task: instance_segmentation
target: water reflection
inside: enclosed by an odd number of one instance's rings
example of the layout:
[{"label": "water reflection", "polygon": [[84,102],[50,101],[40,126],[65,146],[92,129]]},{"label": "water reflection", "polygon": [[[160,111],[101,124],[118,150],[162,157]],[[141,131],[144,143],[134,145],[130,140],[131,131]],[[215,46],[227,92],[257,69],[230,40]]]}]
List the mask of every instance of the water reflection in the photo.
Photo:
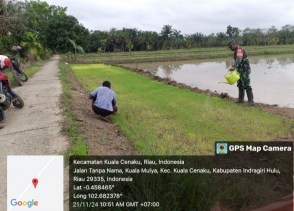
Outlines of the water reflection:
[{"label": "water reflection", "polygon": [[284,67],[293,63],[294,63],[294,56],[292,57],[288,56],[290,57],[281,56],[277,57],[276,56],[274,57],[267,57],[263,58],[257,57],[258,58],[254,57],[250,58],[249,57],[251,65],[252,64],[262,64],[272,66],[277,66]]},{"label": "water reflection", "polygon": [[[284,67],[293,63],[294,63],[294,56],[292,57],[274,57],[270,56],[272,57],[249,57],[250,64],[257,64],[266,66],[266,64],[269,68],[276,67]],[[231,67],[233,65],[233,61],[232,59],[230,60],[224,60],[227,69]]]},{"label": "water reflection", "polygon": [[[192,87],[197,87],[201,89],[208,89],[219,92],[225,92],[234,97],[237,97],[238,91],[236,85],[218,84],[218,80],[225,80],[224,75],[233,64],[233,58],[227,58],[225,59],[195,60],[187,61],[179,61],[163,62],[147,63],[127,64],[124,66],[135,67],[152,73],[161,77],[169,78],[178,82],[186,84]],[[294,107],[294,55],[280,55],[278,56],[269,56],[249,57],[252,71],[251,76],[251,82],[254,94],[254,101],[269,104],[277,104],[280,106]]]},{"label": "water reflection", "polygon": [[166,78],[170,78],[168,77],[172,74],[171,73],[180,69],[182,68],[180,67],[184,65],[178,64],[163,64],[165,65],[160,65],[159,67],[163,72]]}]

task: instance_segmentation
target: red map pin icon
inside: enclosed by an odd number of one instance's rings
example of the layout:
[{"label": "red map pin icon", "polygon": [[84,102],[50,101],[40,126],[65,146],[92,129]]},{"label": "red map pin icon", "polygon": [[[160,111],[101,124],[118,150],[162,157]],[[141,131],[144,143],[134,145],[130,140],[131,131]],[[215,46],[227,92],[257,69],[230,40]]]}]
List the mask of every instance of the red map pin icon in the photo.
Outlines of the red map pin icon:
[{"label": "red map pin icon", "polygon": [[32,181],[32,182],[34,186],[35,189],[38,183],[38,179],[36,178],[35,177]]}]

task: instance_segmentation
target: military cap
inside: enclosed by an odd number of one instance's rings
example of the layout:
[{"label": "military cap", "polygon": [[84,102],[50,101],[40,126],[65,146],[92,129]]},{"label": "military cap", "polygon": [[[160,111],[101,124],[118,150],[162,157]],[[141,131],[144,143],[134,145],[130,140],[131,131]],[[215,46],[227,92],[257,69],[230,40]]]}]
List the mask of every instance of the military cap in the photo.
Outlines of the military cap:
[{"label": "military cap", "polygon": [[227,47],[228,49],[231,48],[232,44],[236,41],[235,40],[231,40],[227,43]]}]

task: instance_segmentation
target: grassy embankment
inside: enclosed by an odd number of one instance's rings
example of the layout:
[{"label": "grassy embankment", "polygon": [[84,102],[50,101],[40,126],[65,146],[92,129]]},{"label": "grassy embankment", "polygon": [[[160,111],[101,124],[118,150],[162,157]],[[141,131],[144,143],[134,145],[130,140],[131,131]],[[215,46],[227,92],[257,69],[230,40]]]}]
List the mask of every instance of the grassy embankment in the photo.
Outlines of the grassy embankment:
[{"label": "grassy embankment", "polygon": [[[186,49],[172,50],[150,51],[137,51],[129,53],[130,52],[104,53],[100,53],[86,54],[86,56],[78,54],[76,63],[104,63],[111,64],[134,63],[145,62],[168,61],[188,60],[195,59],[202,59],[221,58],[232,57],[232,52],[224,47],[219,47],[217,48],[200,48]],[[266,55],[289,54],[294,54],[294,45],[273,45],[271,46],[245,46],[244,48],[249,56]],[[74,61],[70,61],[71,63]]]},{"label": "grassy embankment", "polygon": [[88,151],[88,147],[85,139],[81,136],[81,132],[79,128],[79,122],[76,121],[76,115],[72,110],[74,109],[72,109],[74,105],[72,100],[71,85],[69,78],[70,73],[68,72],[70,71],[68,67],[65,63],[61,62],[59,64],[60,73],[59,77],[60,77],[63,88],[63,92],[60,98],[60,103],[61,101],[63,111],[64,119],[62,123],[63,127],[62,128],[62,132],[68,136],[70,141],[69,157],[71,155],[86,155]]},{"label": "grassy embankment", "polygon": [[270,115],[261,111],[257,108],[248,108],[236,105],[234,103],[211,97],[175,87],[164,84],[118,67],[107,66],[100,64],[87,64],[71,65],[71,66],[79,81],[89,93],[105,80],[110,80],[113,85],[113,89],[117,94],[117,99],[119,110],[118,114],[112,117],[113,122],[120,126],[122,131],[133,140],[136,147],[142,154],[153,155],[161,154],[162,155],[193,155],[214,154],[214,141],[267,141],[286,134],[290,129],[293,122],[284,118]]}]

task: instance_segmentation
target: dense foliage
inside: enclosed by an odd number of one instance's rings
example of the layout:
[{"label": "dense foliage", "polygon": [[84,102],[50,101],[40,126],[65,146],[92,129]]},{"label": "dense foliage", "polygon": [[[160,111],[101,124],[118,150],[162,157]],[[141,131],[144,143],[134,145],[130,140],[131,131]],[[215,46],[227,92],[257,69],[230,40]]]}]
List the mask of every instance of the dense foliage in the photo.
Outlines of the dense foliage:
[{"label": "dense foliage", "polygon": [[273,26],[268,29],[257,28],[257,29],[247,27],[243,30],[236,27],[228,26],[226,32],[220,32],[216,34],[205,35],[199,32],[188,35],[183,35],[180,30],[173,29],[171,25],[164,25],[162,28],[160,33],[147,31],[141,31],[137,29],[129,29],[125,28],[118,30],[113,28],[108,31],[91,31],[91,43],[90,52],[97,52],[97,49],[103,49],[103,51],[125,51],[128,49],[126,44],[131,41],[133,45],[132,50],[150,50],[173,49],[203,47],[220,47],[225,46],[229,39],[236,39],[241,45],[248,46],[275,45],[294,44],[294,25],[285,25],[279,30]]},{"label": "dense foliage", "polygon": [[37,1],[29,1],[25,3],[22,1],[10,1],[0,0],[0,53],[3,54],[10,53],[11,47],[15,45],[19,45],[23,47],[21,55],[29,60],[37,60],[41,58],[48,58],[51,53],[65,53],[70,51],[74,52],[75,48],[71,41],[72,41],[77,45],[87,49],[90,44],[90,35],[89,30],[84,27],[74,16],[67,15],[66,12],[67,8],[48,4],[48,3],[39,0]]},{"label": "dense foliage", "polygon": [[95,30],[90,32],[73,16],[66,14],[67,8],[48,4],[47,2],[43,1],[0,0],[0,54],[9,53],[12,46],[16,45],[20,45],[24,48],[20,55],[30,60],[37,60],[41,58],[48,58],[51,53],[69,53],[74,55],[78,52],[99,52],[134,51],[149,51],[165,49],[188,49],[198,47],[224,47],[229,39],[236,39],[242,45],[249,46],[294,44],[294,26],[288,24],[279,29],[273,26],[269,28],[265,29],[258,28],[256,29],[248,27],[242,30],[237,27],[227,26],[226,32],[220,32],[216,34],[205,35],[200,32],[196,32],[190,35],[182,34],[180,30],[173,29],[171,25],[164,25],[159,33],[154,31],[142,31],[135,28],[123,28],[121,29],[111,28],[107,31]]}]

